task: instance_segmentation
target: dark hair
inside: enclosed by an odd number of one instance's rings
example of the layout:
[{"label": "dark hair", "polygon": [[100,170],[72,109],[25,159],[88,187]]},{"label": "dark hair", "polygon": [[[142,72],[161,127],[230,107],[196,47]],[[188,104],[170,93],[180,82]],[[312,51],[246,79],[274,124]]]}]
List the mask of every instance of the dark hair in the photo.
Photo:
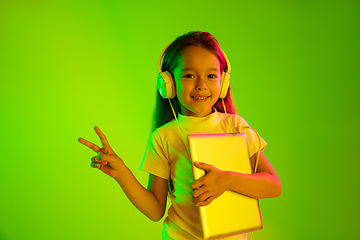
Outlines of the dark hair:
[{"label": "dark hair", "polygon": [[[198,46],[208,50],[214,54],[218,59],[220,63],[220,68],[221,72],[228,70],[225,57],[222,52],[216,39],[209,32],[191,31],[177,38],[176,38],[166,50],[164,54],[161,69],[162,72],[167,71],[171,74],[174,80],[174,70],[177,66],[178,60],[182,53],[187,47],[194,46]],[[161,97],[160,93],[156,90],[156,100],[153,118],[153,123],[152,130],[154,131],[158,128],[174,119],[174,116],[168,100]],[[237,113],[230,85],[226,96],[223,100],[228,113],[235,114]],[[176,95],[174,98],[170,100],[174,108],[176,115],[181,111],[180,104]],[[220,99],[213,105],[218,112],[225,112],[223,107],[222,100]],[[171,179],[169,179],[169,194],[173,189],[173,185]]]},{"label": "dark hair", "polygon": [[[227,71],[228,67],[224,56],[216,39],[209,32],[191,31],[179,37],[166,49],[163,59],[161,69],[162,72],[167,71],[173,76],[174,69],[177,67],[178,59],[186,48],[190,46],[198,46],[208,50],[214,54],[219,59],[221,71]],[[172,110],[167,99],[162,98],[158,91],[156,91],[156,101],[154,110],[152,131],[153,131],[175,118],[174,117]],[[237,113],[231,90],[231,86],[230,85],[224,101],[228,113],[236,114]],[[177,116],[180,111],[180,104],[176,95],[171,101]],[[218,99],[214,106],[218,112],[225,112],[222,103],[221,99]]]}]

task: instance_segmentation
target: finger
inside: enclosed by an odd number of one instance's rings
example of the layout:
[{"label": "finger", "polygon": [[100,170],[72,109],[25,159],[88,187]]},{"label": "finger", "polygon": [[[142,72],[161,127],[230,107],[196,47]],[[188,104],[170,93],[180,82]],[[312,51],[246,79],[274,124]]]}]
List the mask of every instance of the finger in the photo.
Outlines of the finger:
[{"label": "finger", "polygon": [[96,152],[98,152],[102,149],[101,148],[94,144],[82,138],[79,138],[78,141],[89,148]]},{"label": "finger", "polygon": [[94,162],[90,163],[90,166],[94,168],[96,168],[100,170],[104,170],[103,169],[107,164],[107,162]]},{"label": "finger", "polygon": [[204,202],[211,197],[212,197],[211,193],[209,192],[205,192],[205,193],[201,195],[198,197],[199,201],[197,202]]},{"label": "finger", "polygon": [[92,162],[95,163],[99,163],[103,164],[104,162],[102,159],[97,156],[93,156],[91,159]]},{"label": "finger", "polygon": [[201,187],[193,191],[192,195],[194,196],[192,197],[196,197],[194,198],[198,197],[203,194],[207,192],[209,190],[207,189],[203,186],[204,187]]},{"label": "finger", "polygon": [[100,169],[101,168],[101,164],[99,163],[97,163],[91,162],[90,165],[92,168],[96,168]]},{"label": "finger", "polygon": [[216,198],[214,197],[210,197],[205,200],[205,201],[197,203],[196,204],[197,207],[200,207],[208,205]]},{"label": "finger", "polygon": [[202,202],[203,202],[210,197],[211,197],[211,193],[209,192],[205,192],[203,193],[197,197],[195,197],[193,198],[193,202],[197,203]]},{"label": "finger", "polygon": [[101,153],[102,154],[99,154],[98,158],[101,162],[102,166],[109,164],[108,163],[107,159],[110,159],[108,158],[109,156],[109,155]]},{"label": "finger", "polygon": [[98,160],[97,156],[95,156],[91,158],[91,162],[94,163],[99,162],[99,158]]},{"label": "finger", "polygon": [[107,147],[106,146],[110,147],[108,142],[105,136],[100,129],[96,126],[94,127],[96,128],[94,128],[101,141],[103,147]]},{"label": "finger", "polygon": [[99,161],[100,161],[102,166],[109,164],[107,163],[109,162],[105,159],[108,159],[108,155],[106,154],[101,153],[103,152],[99,152],[97,157]]},{"label": "finger", "polygon": [[203,185],[203,178],[205,177],[201,177],[201,178],[195,181],[191,184],[192,189],[197,189]]}]

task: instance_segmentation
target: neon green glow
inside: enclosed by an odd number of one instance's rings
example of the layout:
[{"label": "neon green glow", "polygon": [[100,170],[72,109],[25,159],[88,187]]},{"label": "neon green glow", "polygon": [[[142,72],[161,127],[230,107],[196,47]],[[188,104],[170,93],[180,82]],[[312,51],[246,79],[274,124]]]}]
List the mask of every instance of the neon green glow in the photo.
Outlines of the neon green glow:
[{"label": "neon green glow", "polygon": [[219,5],[219,1],[167,1],[162,3],[130,1],[89,1],[84,2],[68,1],[0,1],[0,81],[1,143],[2,151],[0,179],[0,239],[10,240],[23,239],[135,239],[160,239],[162,224],[151,222],[130,203],[115,181],[89,166],[93,153],[77,142],[79,136],[96,142],[98,138],[92,129],[96,125],[100,127],[117,153],[146,187],[148,176],[138,169],[150,132],[156,81],[156,65],[162,49],[179,35],[192,30],[208,31],[216,37],[231,62],[231,84],[239,112],[269,144],[264,152],[280,176],[284,189],[280,198],[260,200],[264,229],[254,234],[253,239],[355,239],[359,212],[358,170],[359,166],[357,149],[360,130],[359,87],[359,1],[333,1],[324,5],[319,1],[282,1],[278,2],[226,1]]}]

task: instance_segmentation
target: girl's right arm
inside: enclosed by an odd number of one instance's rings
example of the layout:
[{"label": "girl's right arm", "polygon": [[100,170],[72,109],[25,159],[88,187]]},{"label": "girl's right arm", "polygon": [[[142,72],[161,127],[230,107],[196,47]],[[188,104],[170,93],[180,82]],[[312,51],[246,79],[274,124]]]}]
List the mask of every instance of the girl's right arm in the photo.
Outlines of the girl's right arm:
[{"label": "girl's right arm", "polygon": [[[118,182],[129,199],[134,205],[136,207],[150,219],[153,221],[159,221],[163,216],[165,212],[168,184],[168,180],[155,176],[150,173],[149,182],[149,188],[147,189],[142,186],[138,181],[130,170],[125,165],[119,170],[117,175],[114,179]],[[105,162],[107,158],[103,158]],[[108,162],[109,165],[109,159]]]},{"label": "girl's right arm", "polygon": [[166,207],[166,200],[168,188],[168,180],[150,174],[148,189],[144,188],[138,181],[133,174],[130,169],[126,166],[121,158],[117,156],[110,146],[104,135],[97,126],[95,130],[101,140],[103,147],[101,148],[90,142],[80,137],[79,142],[90,148],[94,151],[98,153],[98,155],[92,158],[91,166],[99,169],[116,180],[119,184],[129,199],[134,205],[137,208],[149,218],[153,221],[159,221],[164,215]]}]

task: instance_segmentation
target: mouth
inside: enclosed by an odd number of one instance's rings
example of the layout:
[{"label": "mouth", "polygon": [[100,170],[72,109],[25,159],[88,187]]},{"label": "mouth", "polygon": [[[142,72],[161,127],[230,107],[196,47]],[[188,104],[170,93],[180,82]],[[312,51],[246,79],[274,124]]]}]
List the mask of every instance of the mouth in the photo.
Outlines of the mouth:
[{"label": "mouth", "polygon": [[211,97],[209,96],[191,96],[191,98],[198,100],[205,100]]}]

